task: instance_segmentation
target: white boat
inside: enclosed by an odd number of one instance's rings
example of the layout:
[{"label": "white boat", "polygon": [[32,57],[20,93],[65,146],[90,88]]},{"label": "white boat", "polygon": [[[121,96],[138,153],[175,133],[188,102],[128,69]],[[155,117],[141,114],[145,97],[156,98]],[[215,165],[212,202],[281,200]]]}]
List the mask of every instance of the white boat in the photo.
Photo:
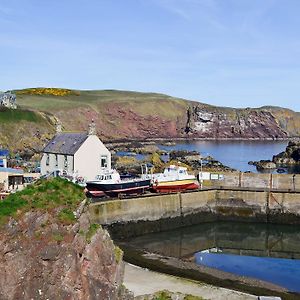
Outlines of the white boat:
[{"label": "white boat", "polygon": [[152,184],[151,189],[156,192],[171,192],[199,189],[199,184],[195,176],[188,174],[186,167],[171,165],[169,167],[165,168],[163,173],[158,173],[150,174],[151,182]]}]

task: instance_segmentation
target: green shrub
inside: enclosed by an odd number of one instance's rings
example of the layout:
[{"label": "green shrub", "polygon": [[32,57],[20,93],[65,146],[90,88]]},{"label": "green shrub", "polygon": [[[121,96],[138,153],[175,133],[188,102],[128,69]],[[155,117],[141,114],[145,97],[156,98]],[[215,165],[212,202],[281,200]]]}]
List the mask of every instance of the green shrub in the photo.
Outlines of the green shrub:
[{"label": "green shrub", "polygon": [[63,209],[59,212],[58,217],[60,221],[67,224],[71,224],[75,222],[76,219],[74,215],[73,211],[70,210],[66,208]]},{"label": "green shrub", "polygon": [[188,295],[184,297],[184,300],[206,300],[203,298],[198,296]]},{"label": "green shrub", "polygon": [[59,242],[63,241],[64,240],[64,236],[60,233],[53,233],[52,236],[53,240]]},{"label": "green shrub", "polygon": [[86,240],[89,244],[90,243],[92,238],[97,231],[100,227],[100,226],[101,225],[97,224],[93,223],[95,224],[91,224],[86,234]]},{"label": "green shrub", "polygon": [[155,300],[172,300],[172,299],[169,292],[165,291],[161,291],[157,293],[154,299]]},{"label": "green shrub", "polygon": [[115,258],[117,263],[119,263],[121,260],[123,256],[123,251],[117,246],[115,246],[114,251]]}]

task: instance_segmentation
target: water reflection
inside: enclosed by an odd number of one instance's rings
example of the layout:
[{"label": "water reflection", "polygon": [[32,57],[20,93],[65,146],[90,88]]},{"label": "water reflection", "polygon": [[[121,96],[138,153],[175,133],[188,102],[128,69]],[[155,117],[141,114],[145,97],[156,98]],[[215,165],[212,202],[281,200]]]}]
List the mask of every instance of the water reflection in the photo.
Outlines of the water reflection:
[{"label": "water reflection", "polygon": [[192,257],[194,253],[205,250],[215,248],[220,249],[222,253],[255,256],[300,259],[300,226],[267,224],[242,223],[230,222],[216,222],[202,224],[171,231],[146,235],[138,237],[129,242],[137,248],[142,248],[148,251],[179,258],[187,258]]},{"label": "water reflection", "polygon": [[194,260],[195,263],[204,265],[243,276],[248,276],[271,282],[285,287],[292,291],[300,292],[300,226],[289,225],[262,224],[227,222],[214,222],[188,227],[166,232],[145,235],[132,239],[129,243],[134,247],[158,254],[185,259]]}]

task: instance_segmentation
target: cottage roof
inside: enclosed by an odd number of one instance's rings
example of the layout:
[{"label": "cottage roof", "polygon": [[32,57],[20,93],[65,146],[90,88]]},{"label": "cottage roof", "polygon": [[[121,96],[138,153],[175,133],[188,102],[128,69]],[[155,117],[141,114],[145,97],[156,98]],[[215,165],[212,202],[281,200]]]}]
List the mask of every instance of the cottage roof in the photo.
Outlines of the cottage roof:
[{"label": "cottage roof", "polygon": [[44,149],[43,152],[46,153],[60,154],[71,155],[75,154],[80,147],[85,141],[88,137],[89,135],[86,133],[57,133],[49,142]]}]

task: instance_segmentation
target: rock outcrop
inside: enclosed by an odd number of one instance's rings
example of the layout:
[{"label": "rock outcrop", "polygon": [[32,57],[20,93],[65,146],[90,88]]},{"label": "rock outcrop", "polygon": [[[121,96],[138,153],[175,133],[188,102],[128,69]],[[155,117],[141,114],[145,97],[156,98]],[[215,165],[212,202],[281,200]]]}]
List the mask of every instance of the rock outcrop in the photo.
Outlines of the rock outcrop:
[{"label": "rock outcrop", "polygon": [[276,168],[276,164],[273,162],[269,160],[261,160],[259,161],[250,161],[248,164],[256,166],[258,170],[259,169],[263,170],[266,169],[274,169]]},{"label": "rock outcrop", "polygon": [[295,141],[290,141],[287,146],[285,151],[273,156],[273,162],[279,165],[291,165],[300,164],[300,140],[293,140]]},{"label": "rock outcrop", "polygon": [[204,105],[196,105],[187,109],[187,123],[185,131],[189,135],[206,138],[227,138],[260,139],[270,138],[271,139],[284,138],[288,137],[288,133],[280,127],[280,125],[272,113],[263,109],[241,109],[215,108]]},{"label": "rock outcrop", "polygon": [[12,109],[16,109],[17,108],[16,99],[16,95],[12,93],[8,92],[4,93],[0,93],[0,107],[4,107]]},{"label": "rock outcrop", "polygon": [[[47,210],[33,209],[26,212],[19,210],[11,217],[6,225],[2,225],[0,239],[0,300],[35,299],[75,299],[81,300],[118,299],[133,299],[132,295],[126,291],[122,285],[124,267],[122,260],[122,251],[114,245],[108,233],[98,225],[90,223],[88,214],[84,210],[83,202],[76,212],[77,221],[71,223],[60,220],[56,217],[59,207]],[[45,193],[52,193],[46,189]],[[63,209],[61,213],[67,213]]]}]

